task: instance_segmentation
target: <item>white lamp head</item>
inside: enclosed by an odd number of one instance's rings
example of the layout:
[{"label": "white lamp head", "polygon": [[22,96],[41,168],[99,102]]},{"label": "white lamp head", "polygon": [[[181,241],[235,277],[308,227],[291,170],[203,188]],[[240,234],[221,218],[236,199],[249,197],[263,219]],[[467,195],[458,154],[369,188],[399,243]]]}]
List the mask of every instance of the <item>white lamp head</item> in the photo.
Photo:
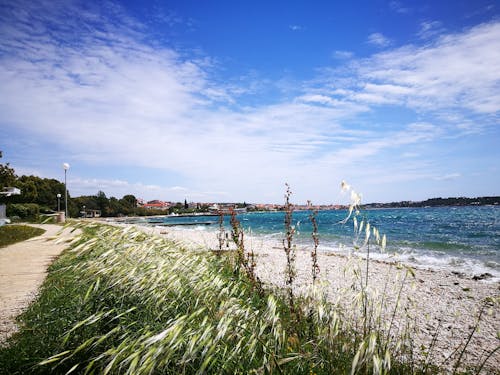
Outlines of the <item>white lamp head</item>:
[{"label": "white lamp head", "polygon": [[61,194],[59,192],[57,195],[57,198],[61,198]]},{"label": "white lamp head", "polygon": [[67,163],[63,163],[63,168],[64,170],[68,170],[70,167],[71,166]]}]

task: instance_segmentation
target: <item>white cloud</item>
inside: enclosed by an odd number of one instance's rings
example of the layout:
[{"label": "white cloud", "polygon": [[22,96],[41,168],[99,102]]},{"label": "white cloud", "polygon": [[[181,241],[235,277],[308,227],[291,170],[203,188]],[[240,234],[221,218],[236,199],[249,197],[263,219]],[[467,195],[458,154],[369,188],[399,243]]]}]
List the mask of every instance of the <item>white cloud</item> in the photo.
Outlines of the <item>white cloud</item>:
[{"label": "white cloud", "polygon": [[417,34],[420,38],[424,39],[428,39],[436,36],[443,33],[445,30],[443,27],[441,22],[437,21],[425,21],[420,24],[420,29],[418,33]]},{"label": "white cloud", "polygon": [[300,102],[301,101],[307,103],[315,103],[334,106],[332,105],[344,104],[339,101],[332,98],[324,95],[314,94],[307,94],[309,95],[304,95],[296,98],[296,100]]},{"label": "white cloud", "polygon": [[[207,201],[215,197],[219,199],[226,197],[228,192],[220,191],[197,191],[189,188],[177,186],[170,187],[151,184],[146,184],[139,182],[133,183],[123,180],[113,179],[115,180],[101,179],[89,179],[77,177],[72,177],[68,179],[68,189],[73,196],[90,195],[96,195],[98,191],[104,191],[109,197],[114,196],[121,199],[124,195],[130,194],[134,195],[138,198],[149,200],[167,197],[172,201],[182,201],[185,199],[192,200]],[[109,194],[110,190],[114,194]]]},{"label": "white cloud", "polygon": [[354,57],[354,53],[350,51],[335,50],[333,54],[333,58],[341,60],[345,60],[350,59]]},{"label": "white cloud", "polygon": [[412,9],[403,5],[401,2],[397,1],[391,1],[389,4],[390,8],[396,12],[399,13],[403,14],[407,14],[412,12]]},{"label": "white cloud", "polygon": [[328,154],[326,158],[323,162],[340,167],[348,166],[360,161],[364,161],[368,162],[370,158],[385,150],[396,149],[408,145],[431,141],[443,133],[437,126],[427,123],[415,123],[408,125],[400,131],[386,134],[372,134],[371,139],[358,139],[333,153]]},{"label": "white cloud", "polygon": [[399,103],[411,108],[433,110],[452,107],[460,110],[466,109],[473,112],[485,114],[494,114],[500,110],[500,69],[495,69],[500,59],[500,50],[497,45],[500,38],[500,21],[477,26],[462,33],[446,35],[423,47],[409,46],[377,54],[353,66],[359,81],[366,81],[361,89],[357,88],[357,100],[373,103]]},{"label": "white cloud", "polygon": [[[264,84],[258,75],[246,77],[240,85],[237,79],[223,85],[212,76],[213,60],[181,54],[170,48],[145,43],[140,26],[130,20],[123,25],[108,23],[95,13],[81,14],[78,26],[68,15],[68,9],[58,10],[67,16],[68,24],[61,23],[60,28],[69,32],[76,26],[85,31],[80,39],[62,43],[64,37],[44,27],[45,23],[61,19],[59,14],[37,12],[28,7],[26,12],[5,15],[0,24],[0,98],[1,123],[11,135],[31,134],[45,146],[54,141],[63,148],[72,165],[148,168],[180,177],[168,185],[155,183],[155,175],[141,183],[133,183],[120,179],[101,180],[84,177],[71,179],[72,195],[95,194],[99,189],[118,197],[129,193],[148,199],[239,200],[281,201],[283,184],[286,180],[301,190],[296,196],[297,201],[309,199],[328,202],[332,193],[328,188],[344,178],[369,179],[378,183],[433,177],[423,164],[409,164],[409,158],[416,153],[405,148],[431,144],[453,127],[405,118],[386,130],[384,121],[372,116],[378,107],[388,106],[419,111],[419,117],[442,108],[452,108],[462,113],[464,108],[479,114],[495,114],[500,104],[498,85],[500,71],[490,68],[500,61],[498,51],[494,47],[500,39],[498,23],[483,25],[459,34],[444,36],[423,47],[409,46],[384,52],[363,60],[355,60],[346,52],[343,57],[350,59],[343,70],[332,70],[312,83],[300,82],[286,99],[253,106],[241,104],[238,95],[259,94]],[[407,158],[402,170],[377,168],[381,175],[372,173],[374,163],[383,163],[382,155],[403,155]],[[463,132],[470,130],[462,116],[458,116]],[[381,46],[388,40],[383,37],[372,37]],[[34,157],[46,153],[42,148]]]},{"label": "white cloud", "polygon": [[373,33],[368,36],[368,43],[380,47],[386,47],[390,45],[391,41],[381,33]]},{"label": "white cloud", "polygon": [[420,156],[420,154],[413,152],[404,152],[401,156],[401,157],[406,158],[416,158]]},{"label": "white cloud", "polygon": [[450,173],[448,174],[447,174],[439,176],[435,176],[434,179],[435,180],[440,181],[444,181],[453,180],[457,179],[461,177],[461,174],[459,173]]}]

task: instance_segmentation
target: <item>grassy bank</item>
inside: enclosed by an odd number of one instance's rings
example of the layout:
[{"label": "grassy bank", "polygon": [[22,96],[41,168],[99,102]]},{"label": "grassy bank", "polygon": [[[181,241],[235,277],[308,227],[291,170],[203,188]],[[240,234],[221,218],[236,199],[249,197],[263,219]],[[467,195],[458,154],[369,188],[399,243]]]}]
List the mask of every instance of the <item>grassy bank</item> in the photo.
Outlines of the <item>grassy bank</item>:
[{"label": "grassy bank", "polygon": [[173,374],[222,373],[268,373],[311,374],[392,372],[403,373],[414,371],[413,364],[399,362],[404,346],[399,343],[397,349],[388,345],[376,331],[356,332],[338,307],[329,304],[318,290],[307,297],[297,297],[292,308],[282,291],[256,290],[254,282],[238,269],[230,252],[221,257],[208,252],[188,252],[177,245],[132,229],[122,229],[98,225],[86,225],[82,238],[51,266],[49,275],[36,302],[20,318],[21,332],[12,338],[10,347],[0,350],[0,371],[10,374],[43,373],[109,373],[132,374],[169,373]]},{"label": "grassy bank", "polygon": [[39,236],[43,234],[45,230],[26,225],[7,225],[3,226],[0,226],[0,248],[6,246],[29,239],[33,237]]}]

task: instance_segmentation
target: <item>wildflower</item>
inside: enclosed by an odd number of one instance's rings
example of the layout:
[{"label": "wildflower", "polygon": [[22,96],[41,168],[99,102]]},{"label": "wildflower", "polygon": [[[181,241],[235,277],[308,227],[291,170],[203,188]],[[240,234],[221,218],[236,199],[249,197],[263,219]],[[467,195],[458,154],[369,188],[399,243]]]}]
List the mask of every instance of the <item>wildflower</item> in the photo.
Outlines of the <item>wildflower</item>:
[{"label": "wildflower", "polygon": [[345,182],[345,180],[342,180],[341,185],[341,191],[349,191],[351,189],[350,185]]}]

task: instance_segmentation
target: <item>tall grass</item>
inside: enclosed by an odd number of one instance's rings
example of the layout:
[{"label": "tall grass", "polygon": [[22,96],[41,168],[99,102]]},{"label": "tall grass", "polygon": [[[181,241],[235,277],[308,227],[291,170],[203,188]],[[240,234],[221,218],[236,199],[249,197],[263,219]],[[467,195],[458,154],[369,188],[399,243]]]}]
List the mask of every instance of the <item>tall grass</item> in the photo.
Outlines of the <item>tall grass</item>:
[{"label": "tall grass", "polygon": [[[271,295],[260,298],[254,296],[247,283],[236,277],[223,261],[208,254],[193,254],[161,239],[148,236],[138,230],[91,226],[84,227],[86,234],[80,244],[64,255],[54,266],[42,292],[42,296],[23,317],[25,330],[36,330],[36,335],[19,335],[11,347],[1,354],[3,368],[12,371],[40,373],[48,372],[111,373],[143,374],[150,373],[245,373],[249,369],[273,370],[283,365],[279,362],[288,356],[282,345],[287,336],[282,329],[277,300]],[[19,358],[16,354],[20,351],[26,353]],[[30,358],[24,364],[21,358]]]},{"label": "tall grass", "polygon": [[[5,373],[105,373],[136,374],[169,373],[176,374],[231,373],[344,373],[350,370],[354,352],[349,326],[342,312],[319,293],[314,299],[297,299],[296,308],[309,317],[299,328],[289,308],[287,295],[273,292],[256,293],[246,273],[235,274],[224,258],[209,253],[190,252],[160,238],[152,237],[132,228],[125,229],[91,224],[80,224],[85,234],[73,243],[73,247],[54,263],[39,298],[21,318],[22,332],[12,338],[10,347],[0,351],[0,369]],[[373,368],[372,364],[364,363],[357,368]]]}]

